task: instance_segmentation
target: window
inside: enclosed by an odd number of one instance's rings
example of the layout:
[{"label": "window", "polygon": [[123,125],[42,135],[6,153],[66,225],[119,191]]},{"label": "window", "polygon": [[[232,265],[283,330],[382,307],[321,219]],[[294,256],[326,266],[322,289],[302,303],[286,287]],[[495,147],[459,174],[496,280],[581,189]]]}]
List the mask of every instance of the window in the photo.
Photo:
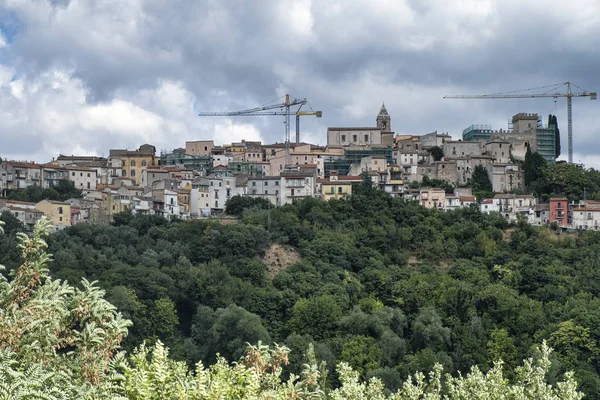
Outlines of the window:
[{"label": "window", "polygon": [[338,187],[338,193],[342,193],[342,187]]},{"label": "window", "polygon": [[204,148],[204,151],[208,151],[208,149],[206,145]]},{"label": "window", "polygon": [[131,170],[130,172],[130,176],[134,177],[135,175],[135,170]]},{"label": "window", "polygon": [[136,164],[135,160],[131,160],[130,165],[131,166],[136,166]]},{"label": "window", "polygon": [[215,208],[218,208],[218,201],[215,201]]},{"label": "window", "polygon": [[502,148],[502,144],[499,144],[499,148]]},{"label": "window", "polygon": [[353,135],[353,142],[357,142],[357,135]]},{"label": "window", "polygon": [[279,181],[275,181],[275,186],[279,186]]},{"label": "window", "polygon": [[268,195],[268,190],[265,190],[265,195]]},{"label": "window", "polygon": [[305,156],[305,161],[307,161],[307,156]]},{"label": "window", "polygon": [[369,141],[369,136],[368,135],[364,135],[364,141],[367,142]]},{"label": "window", "polygon": [[126,171],[124,170],[122,170],[122,176],[125,177],[126,175]]},{"label": "window", "polygon": [[90,177],[90,173],[87,173],[87,177],[89,178]]},{"label": "window", "polygon": [[210,185],[211,186],[213,186],[213,182],[211,180]]},{"label": "window", "polygon": [[147,161],[146,160],[142,160],[141,162],[141,166],[147,166]]},{"label": "window", "polygon": [[59,221],[62,222],[63,221],[63,217],[59,217]]},{"label": "window", "polygon": [[252,183],[252,186],[256,187],[254,186],[256,186],[256,182],[254,180]]},{"label": "window", "polygon": [[227,188],[226,191],[226,196],[229,198],[230,197],[231,189]]},{"label": "window", "polygon": [[222,185],[222,183],[220,180],[219,182],[219,187],[223,186]]},{"label": "window", "polygon": [[63,208],[62,207],[58,207],[58,212],[59,214],[63,214]]},{"label": "window", "polygon": [[264,186],[268,186],[268,181],[265,181],[264,184]]},{"label": "window", "polygon": [[74,173],[73,171],[71,176],[75,177],[73,176],[75,176],[75,171]]},{"label": "window", "polygon": [[90,182],[87,182],[87,189],[90,189],[91,187],[91,186]]},{"label": "window", "polygon": [[346,141],[346,136],[345,135],[341,135],[341,141],[344,142]]}]

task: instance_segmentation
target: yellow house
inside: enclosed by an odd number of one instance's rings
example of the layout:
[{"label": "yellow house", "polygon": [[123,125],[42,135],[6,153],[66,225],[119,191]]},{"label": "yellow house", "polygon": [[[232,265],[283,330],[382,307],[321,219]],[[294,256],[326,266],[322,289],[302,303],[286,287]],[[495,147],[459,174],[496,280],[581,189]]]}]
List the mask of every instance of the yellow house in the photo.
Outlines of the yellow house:
[{"label": "yellow house", "polygon": [[50,221],[54,227],[55,230],[59,230],[63,229],[68,226],[71,226],[71,206],[67,203],[62,202],[58,201],[48,200],[42,200],[35,205],[35,208],[41,211]]},{"label": "yellow house", "polygon": [[125,150],[110,150],[110,155],[111,159],[117,159],[121,161],[121,176],[132,179],[135,183],[135,185],[139,185],[141,182],[141,176],[143,171],[147,169],[147,167],[155,165],[156,161],[156,151],[154,146],[146,144],[141,146],[138,150],[133,151]]},{"label": "yellow house", "polygon": [[320,192],[323,199],[327,201],[334,198],[336,199],[348,197],[352,195],[352,188],[354,183],[358,183],[362,181],[361,176],[337,176],[334,170],[329,178],[322,179],[318,179],[317,183],[320,187]]}]

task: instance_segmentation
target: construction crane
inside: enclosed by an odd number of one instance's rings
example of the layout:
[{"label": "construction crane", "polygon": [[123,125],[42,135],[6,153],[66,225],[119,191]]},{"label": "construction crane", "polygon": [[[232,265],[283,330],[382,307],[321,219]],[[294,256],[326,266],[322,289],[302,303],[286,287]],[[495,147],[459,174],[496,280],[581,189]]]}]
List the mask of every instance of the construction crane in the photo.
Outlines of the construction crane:
[{"label": "construction crane", "polygon": [[[554,98],[555,103],[558,97],[567,97],[568,139],[568,162],[573,164],[573,143],[572,120],[572,97],[588,97],[592,100],[596,100],[598,95],[594,92],[589,92],[570,82],[565,82],[557,84],[516,91],[485,95],[451,95],[442,97],[445,99],[502,99],[525,98]],[[541,89],[548,89],[542,93],[522,93],[524,92]],[[572,92],[572,85],[582,91],[580,92]],[[559,92],[558,89],[566,87],[566,92]]]},{"label": "construction crane", "polygon": [[[309,104],[306,98],[302,99],[291,98],[289,94],[285,94],[285,103],[277,104],[268,104],[263,106],[245,110],[229,112],[202,112],[197,115],[202,116],[210,117],[223,116],[268,116],[279,115],[284,116],[285,132],[285,142],[286,146],[285,150],[286,164],[287,169],[291,163],[290,156],[290,118],[292,114],[296,114],[296,143],[299,143],[300,137],[300,116],[315,116],[318,118],[322,117],[322,111],[301,111],[302,106]],[[290,108],[298,106],[298,110],[292,111]],[[269,111],[269,110],[279,109],[281,111]]]}]

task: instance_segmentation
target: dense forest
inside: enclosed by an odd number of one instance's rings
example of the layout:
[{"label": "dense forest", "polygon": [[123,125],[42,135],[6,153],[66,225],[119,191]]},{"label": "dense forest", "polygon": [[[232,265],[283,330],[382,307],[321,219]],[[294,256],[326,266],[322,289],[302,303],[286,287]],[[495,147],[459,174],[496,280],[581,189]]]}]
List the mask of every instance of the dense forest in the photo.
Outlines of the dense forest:
[{"label": "dense forest", "polygon": [[[133,322],[122,348],[131,351],[145,340],[150,347],[159,340],[170,349],[170,356],[191,365],[201,360],[205,365],[217,362],[217,354],[232,362],[245,355],[248,344],[284,345],[291,350],[288,364],[283,366],[282,377],[301,373],[311,343],[317,362],[326,361],[326,388],[337,388],[343,375],[335,372],[335,365],[345,361],[363,379],[378,377],[390,391],[399,390],[409,374],[430,372],[438,362],[453,377],[477,364],[483,372],[491,370],[494,361],[502,358],[507,378],[514,379],[514,369],[526,357],[539,355],[539,345],[545,340],[554,350],[548,381],[557,382],[566,370],[573,370],[581,390],[591,399],[600,399],[600,352],[597,345],[600,339],[600,233],[586,232],[576,236],[558,235],[548,229],[532,227],[523,222],[511,227],[498,214],[482,215],[476,207],[449,212],[431,210],[386,194],[364,183],[357,185],[351,198],[326,202],[310,199],[273,209],[249,202],[235,208],[241,219],[224,223],[212,220],[168,222],[156,217],[120,215],[112,226],[80,224],[48,237],[51,277],[75,284],[86,278],[106,290],[106,299]],[[21,264],[16,234],[22,227],[5,213],[5,235],[0,236],[0,264],[7,266],[7,274]]]}]

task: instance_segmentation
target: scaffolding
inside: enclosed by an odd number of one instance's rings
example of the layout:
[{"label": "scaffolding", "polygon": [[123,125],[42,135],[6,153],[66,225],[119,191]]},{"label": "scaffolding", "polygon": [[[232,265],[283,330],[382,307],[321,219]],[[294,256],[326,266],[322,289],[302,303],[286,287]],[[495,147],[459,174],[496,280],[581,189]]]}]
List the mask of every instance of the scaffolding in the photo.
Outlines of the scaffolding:
[{"label": "scaffolding", "polygon": [[170,166],[174,166],[201,171],[206,171],[208,174],[212,169],[212,160],[210,156],[196,156],[185,154],[185,149],[176,149],[172,151],[161,151],[161,157],[160,155],[159,165]]},{"label": "scaffolding", "polygon": [[353,163],[354,164],[359,164],[363,158],[371,156],[384,156],[388,165],[393,163],[393,154],[391,146],[382,146],[380,147],[366,147],[346,148],[344,151],[344,156],[335,160],[325,161],[324,164],[324,169],[325,177],[329,177],[332,170],[333,171],[338,171],[338,175],[343,176],[347,175]]}]

